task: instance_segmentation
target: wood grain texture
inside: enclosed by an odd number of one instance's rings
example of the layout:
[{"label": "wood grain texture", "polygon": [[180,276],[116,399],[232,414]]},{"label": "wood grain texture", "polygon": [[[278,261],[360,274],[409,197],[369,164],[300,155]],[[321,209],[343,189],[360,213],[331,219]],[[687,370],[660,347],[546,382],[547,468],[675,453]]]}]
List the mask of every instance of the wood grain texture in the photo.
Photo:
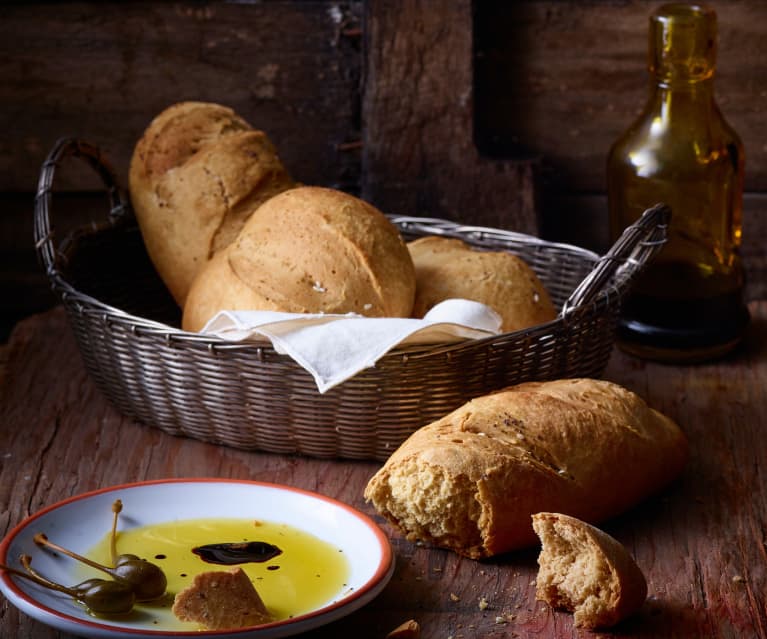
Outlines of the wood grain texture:
[{"label": "wood grain texture", "polygon": [[366,4],[366,73],[362,113],[364,128],[362,195],[385,210],[397,214],[437,217],[536,234],[538,230],[535,201],[534,163],[528,160],[500,161],[481,157],[474,143],[473,122],[472,6],[470,0],[408,1],[394,3],[372,0]]},{"label": "wood grain texture", "polygon": [[[321,460],[246,452],[174,437],[121,417],[98,392],[82,367],[64,312],[58,308],[20,322],[4,350],[0,411],[0,536],[38,509],[83,491],[126,482],[169,477],[227,477],[277,482],[312,490],[341,500],[378,519],[391,540],[397,557],[395,576],[378,599],[348,617],[302,636],[320,639],[342,636],[380,638],[408,618],[421,623],[423,639],[468,638],[583,639],[592,635],[573,628],[571,615],[553,611],[534,599],[537,548],[480,562],[408,542],[378,518],[362,500],[362,490],[378,463]],[[718,363],[685,367],[666,366],[635,360],[616,351],[604,376],[641,394],[650,404],[677,420],[690,438],[691,458],[682,476],[667,489],[601,527],[627,546],[648,578],[649,597],[639,615],[600,637],[767,639],[767,448],[763,435],[767,398],[767,301],[751,304],[754,320],[746,344],[732,357]],[[0,601],[0,637],[71,639],[24,616],[4,600]]]},{"label": "wood grain texture", "polygon": [[[170,104],[184,100],[210,100],[232,107],[255,127],[263,129],[277,146],[284,163],[299,181],[355,188],[359,180],[359,151],[343,146],[359,139],[359,93],[360,69],[359,3],[317,2],[139,2],[62,2],[4,3],[0,8],[0,59],[4,60],[0,88],[0,126],[5,133],[0,141],[0,190],[34,191],[40,164],[58,136],[80,136],[103,149],[127,182],[127,164],[136,142],[151,119]],[[88,174],[79,171],[61,182],[61,188],[83,189],[94,183]]]}]

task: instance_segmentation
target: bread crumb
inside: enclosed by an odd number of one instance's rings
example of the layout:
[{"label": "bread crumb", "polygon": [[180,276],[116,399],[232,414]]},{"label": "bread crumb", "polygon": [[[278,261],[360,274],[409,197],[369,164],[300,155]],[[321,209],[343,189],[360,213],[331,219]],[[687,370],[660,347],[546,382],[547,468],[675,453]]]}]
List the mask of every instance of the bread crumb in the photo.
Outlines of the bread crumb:
[{"label": "bread crumb", "polygon": [[450,600],[456,602],[460,600],[460,597],[453,593],[450,593]]},{"label": "bread crumb", "polygon": [[172,608],[173,614],[181,621],[200,623],[207,630],[226,630],[266,624],[274,620],[268,611],[255,588],[245,572],[241,568],[237,567],[227,571],[210,571],[196,575],[191,585],[176,594]]},{"label": "bread crumb", "polygon": [[386,639],[419,639],[421,635],[420,630],[420,625],[416,621],[411,619],[401,624],[386,635]]},{"label": "bread crumb", "polygon": [[485,597],[481,597],[479,601],[479,605],[478,605],[480,610],[486,610],[489,606],[489,604]]},{"label": "bread crumb", "polygon": [[744,577],[740,575],[736,575],[732,577],[732,581],[735,583],[744,583],[745,581]]}]

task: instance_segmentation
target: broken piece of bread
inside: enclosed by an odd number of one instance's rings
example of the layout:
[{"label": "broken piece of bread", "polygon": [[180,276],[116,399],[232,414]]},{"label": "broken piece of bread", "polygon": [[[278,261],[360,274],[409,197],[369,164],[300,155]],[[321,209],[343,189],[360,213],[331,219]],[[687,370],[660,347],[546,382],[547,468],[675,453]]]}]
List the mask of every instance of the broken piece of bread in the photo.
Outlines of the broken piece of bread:
[{"label": "broken piece of bread", "polygon": [[268,623],[274,619],[266,608],[258,593],[247,575],[240,567],[225,571],[210,571],[196,575],[192,584],[176,595],[172,609],[173,613],[179,620],[198,623],[210,630],[227,630]]},{"label": "broken piece of bread", "polygon": [[542,549],[538,559],[539,571],[536,582],[536,598],[546,602],[556,609],[563,609],[574,613],[575,626],[590,629],[606,628],[616,624],[638,610],[646,599],[647,585],[643,574],[624,546],[605,532],[581,520],[558,513],[541,512],[532,516],[534,530],[541,540]]}]

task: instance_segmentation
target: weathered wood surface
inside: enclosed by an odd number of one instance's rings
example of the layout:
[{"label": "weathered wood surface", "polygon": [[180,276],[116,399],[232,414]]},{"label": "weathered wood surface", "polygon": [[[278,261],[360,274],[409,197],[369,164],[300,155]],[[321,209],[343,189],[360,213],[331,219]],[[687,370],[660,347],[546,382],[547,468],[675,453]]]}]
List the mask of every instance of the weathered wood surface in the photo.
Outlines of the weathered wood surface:
[{"label": "weathered wood surface", "polygon": [[[746,345],[733,358],[714,364],[685,367],[662,366],[631,359],[616,351],[605,376],[630,388],[679,422],[690,438],[691,459],[681,478],[660,494],[602,526],[628,546],[648,578],[649,598],[639,615],[603,637],[691,638],[767,638],[767,444],[764,439],[767,393],[767,301],[751,305],[754,319]],[[154,478],[216,476],[277,482],[308,489],[342,500],[375,517],[360,495],[377,463],[320,460],[245,452],[170,436],[123,418],[101,397],[81,366],[72,335],[60,308],[20,322],[5,350],[0,413],[0,535],[40,508],[77,493],[109,485]],[[423,639],[584,638],[596,635],[573,629],[571,617],[535,601],[536,548],[480,563],[408,542],[383,523],[397,555],[396,573],[384,592],[368,606],[329,626],[307,633],[306,637],[382,637],[401,622],[413,617],[422,624]],[[4,599],[0,605],[0,637],[70,639],[17,612]],[[480,610],[480,598],[486,598],[489,608]]]},{"label": "weathered wood surface", "polygon": [[362,195],[387,211],[398,214],[431,216],[534,234],[539,234],[534,183],[535,163],[529,159],[501,160],[482,157],[474,143],[472,4],[469,0],[410,1],[394,3],[381,0],[367,2],[364,19],[366,32],[366,79],[362,107],[365,134],[363,150]]},{"label": "weathered wood surface", "polygon": [[[4,3],[0,7],[0,57],[3,61],[0,88],[0,124],[4,133],[0,142],[0,191],[34,191],[41,162],[57,138],[69,135],[82,137],[104,149],[121,176],[125,176],[134,145],[152,118],[169,105],[184,100],[208,100],[228,105],[271,137],[288,169],[302,182],[355,188],[358,182],[359,152],[352,144],[359,141],[359,85],[361,73],[359,3],[315,2],[84,2]],[[62,180],[61,187],[81,190],[94,184],[89,173],[79,172]]]}]

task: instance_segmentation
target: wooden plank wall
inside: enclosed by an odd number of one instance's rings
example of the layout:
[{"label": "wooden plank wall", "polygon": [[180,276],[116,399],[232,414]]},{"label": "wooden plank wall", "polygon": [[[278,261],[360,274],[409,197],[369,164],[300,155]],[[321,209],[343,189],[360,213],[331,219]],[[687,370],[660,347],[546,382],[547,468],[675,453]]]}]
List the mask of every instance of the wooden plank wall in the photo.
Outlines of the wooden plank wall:
[{"label": "wooden plank wall", "polygon": [[433,0],[429,2],[388,2],[384,0],[370,0],[365,16],[367,50],[363,116],[366,133],[363,150],[363,196],[394,213],[432,216],[538,234],[534,196],[533,173],[534,163],[525,158],[484,158],[473,142],[473,67],[472,4],[470,0]]},{"label": "wooden plank wall", "polygon": [[[445,217],[472,223],[517,229],[603,251],[608,245],[604,191],[604,159],[610,144],[640,109],[648,91],[645,68],[647,15],[659,3],[642,0],[530,0],[502,3],[487,0],[400,0],[220,2],[106,2],[7,2],[0,4],[0,119],[3,132],[0,142],[0,306],[2,337],[18,318],[52,304],[32,246],[32,199],[41,162],[57,137],[76,134],[103,147],[124,181],[132,148],[148,121],[168,104],[185,99],[214,100],[231,106],[271,136],[292,173],[303,182],[332,186],[362,195],[387,212]],[[767,4],[757,0],[712,1],[720,16],[720,61],[716,88],[722,110],[744,139],[747,156],[746,202],[743,252],[749,275],[749,297],[764,297],[767,287],[767,200],[767,130],[761,123],[767,100],[767,51],[761,45],[767,17]],[[62,193],[55,206],[57,225],[63,228],[104,211],[99,186],[85,170],[67,166],[57,184]]]}]

